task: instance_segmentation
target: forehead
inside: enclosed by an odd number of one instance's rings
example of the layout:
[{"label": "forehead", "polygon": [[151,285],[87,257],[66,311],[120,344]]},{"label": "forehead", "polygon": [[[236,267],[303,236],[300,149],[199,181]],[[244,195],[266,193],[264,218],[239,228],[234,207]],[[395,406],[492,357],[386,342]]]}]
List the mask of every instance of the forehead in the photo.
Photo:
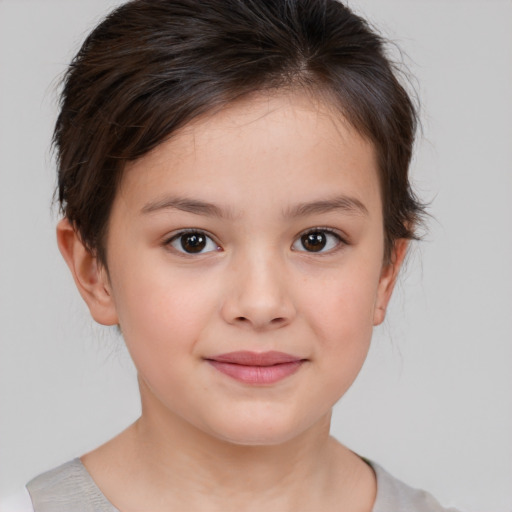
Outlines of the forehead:
[{"label": "forehead", "polygon": [[[118,195],[139,206],[151,196],[155,199],[170,192],[193,197],[196,193],[227,204],[235,211],[241,212],[253,202],[264,198],[267,203],[292,201],[295,196],[304,200],[343,193],[380,210],[380,196],[378,174],[374,146],[355,130],[335,108],[306,94],[283,93],[259,95],[241,100],[191,122],[149,153],[127,165]],[[288,191],[285,195],[277,192]]]}]

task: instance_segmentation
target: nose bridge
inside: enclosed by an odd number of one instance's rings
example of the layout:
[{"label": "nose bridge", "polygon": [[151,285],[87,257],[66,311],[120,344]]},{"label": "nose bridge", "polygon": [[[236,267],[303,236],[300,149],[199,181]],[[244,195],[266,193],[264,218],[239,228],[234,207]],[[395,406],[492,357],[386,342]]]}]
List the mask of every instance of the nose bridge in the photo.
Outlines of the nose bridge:
[{"label": "nose bridge", "polygon": [[290,322],[295,314],[293,302],[287,282],[287,271],[284,256],[275,248],[260,245],[250,247],[234,257],[231,263],[231,271],[232,279],[230,283],[229,292],[224,304],[224,314],[227,321],[234,324],[249,326],[256,329],[264,329],[280,327]]}]

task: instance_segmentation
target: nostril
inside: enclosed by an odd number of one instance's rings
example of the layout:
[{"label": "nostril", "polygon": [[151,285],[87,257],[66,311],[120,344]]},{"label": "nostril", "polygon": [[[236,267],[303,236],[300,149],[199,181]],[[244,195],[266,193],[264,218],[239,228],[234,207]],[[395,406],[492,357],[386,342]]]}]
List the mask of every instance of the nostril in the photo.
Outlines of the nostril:
[{"label": "nostril", "polygon": [[[271,319],[268,323],[268,325],[275,325],[273,326],[280,325],[286,322],[286,318],[282,317],[278,317]],[[235,318],[235,322],[239,323],[250,324],[254,323],[249,318],[241,316]]]}]

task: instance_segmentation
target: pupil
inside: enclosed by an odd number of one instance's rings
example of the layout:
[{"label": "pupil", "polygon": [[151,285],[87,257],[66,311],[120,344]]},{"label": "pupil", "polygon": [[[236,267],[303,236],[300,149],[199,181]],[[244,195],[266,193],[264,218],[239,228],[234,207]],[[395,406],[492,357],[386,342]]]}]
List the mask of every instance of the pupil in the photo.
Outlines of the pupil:
[{"label": "pupil", "polygon": [[303,245],[307,250],[315,252],[321,250],[325,247],[326,243],[326,238],[324,234],[319,232],[311,233],[302,236],[301,240]]},{"label": "pupil", "polygon": [[186,251],[190,253],[197,253],[203,250],[206,245],[206,237],[200,234],[186,234],[181,237],[181,242],[182,248]]}]

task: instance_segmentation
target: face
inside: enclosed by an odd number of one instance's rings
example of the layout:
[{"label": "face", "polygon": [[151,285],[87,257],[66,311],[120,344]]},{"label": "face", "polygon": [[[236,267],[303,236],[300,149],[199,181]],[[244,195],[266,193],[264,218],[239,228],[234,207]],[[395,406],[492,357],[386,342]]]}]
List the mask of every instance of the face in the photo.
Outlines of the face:
[{"label": "face", "polygon": [[102,275],[105,296],[102,313],[89,301],[92,314],[102,323],[119,323],[128,348],[139,372],[144,414],[158,414],[190,425],[217,438],[239,444],[274,444],[289,440],[324,420],[355,379],[367,355],[373,326],[382,321],[398,266],[384,266],[384,240],[382,210],[375,155],[371,144],[362,138],[333,110],[304,96],[285,94],[244,100],[187,126],[171,139],[127,167],[113,206],[108,230],[107,253],[109,279]]}]

